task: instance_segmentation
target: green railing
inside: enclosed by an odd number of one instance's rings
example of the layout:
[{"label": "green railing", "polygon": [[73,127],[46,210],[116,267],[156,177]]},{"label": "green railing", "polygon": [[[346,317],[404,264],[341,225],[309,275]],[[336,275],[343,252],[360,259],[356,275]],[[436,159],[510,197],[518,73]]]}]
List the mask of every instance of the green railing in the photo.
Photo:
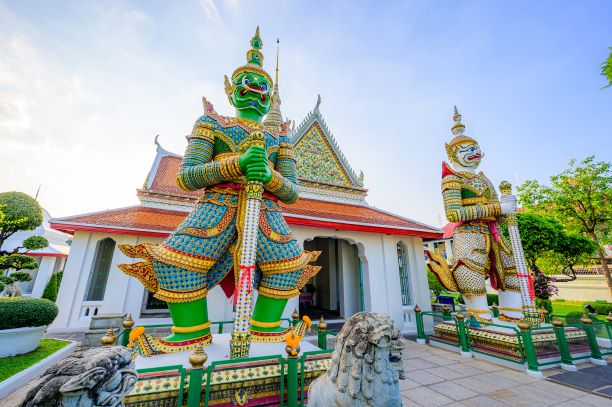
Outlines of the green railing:
[{"label": "green railing", "polygon": [[[550,315],[544,314],[544,322],[552,322],[543,326],[531,326],[523,321],[515,327],[505,325],[478,321],[481,326],[502,328],[506,330],[512,330],[517,339],[518,354],[516,358],[504,356],[496,352],[491,352],[473,345],[473,340],[471,332],[474,329],[461,311],[451,312],[449,308],[445,308],[442,312],[422,311],[415,305],[417,336],[418,343],[425,343],[427,339],[447,344],[448,346],[449,342],[433,337],[426,337],[423,317],[437,318],[442,321],[455,321],[455,331],[457,339],[456,347],[466,354],[474,352],[483,354],[510,362],[521,364],[527,364],[528,371],[535,375],[541,375],[540,368],[544,366],[560,364],[564,367],[569,369],[574,362],[586,359],[595,364],[605,364],[604,357],[612,354],[612,346],[602,347],[598,342],[596,338],[612,340],[612,316],[608,316],[606,321],[596,318],[591,319],[586,315],[577,323],[565,324],[562,319],[566,315]],[[547,361],[538,360],[533,338],[534,333],[551,330],[554,332],[559,356],[546,357]],[[582,330],[586,337],[589,350],[588,355],[572,355],[567,338],[568,330],[573,332],[577,329]],[[497,310],[494,306],[492,311],[495,315]]]},{"label": "green railing", "polygon": [[[311,333],[317,335],[317,344],[320,350],[303,353],[301,356],[289,356],[276,355],[239,359],[232,360],[214,361],[205,367],[206,357],[204,353],[199,354],[200,358],[190,358],[191,370],[179,365],[165,366],[136,370],[139,375],[171,372],[176,371],[179,378],[179,386],[176,406],[183,407],[186,388],[186,407],[208,406],[210,400],[212,383],[214,373],[228,369],[242,369],[231,365],[243,365],[255,362],[265,364],[267,360],[271,366],[279,366],[280,379],[279,400],[280,406],[294,407],[305,406],[305,390],[307,386],[305,375],[306,361],[321,355],[330,354],[332,350],[327,348],[327,336],[337,336],[336,332],[328,331],[326,322],[322,320],[317,324],[312,326]],[[127,346],[129,342],[129,336],[134,324],[130,316],[123,324],[123,328],[115,335],[115,341],[123,346]],[[218,326],[217,333],[222,333],[225,325],[233,325],[234,321],[219,321],[210,323]],[[172,324],[141,325],[148,329],[159,328],[170,328]],[[294,315],[293,319],[282,319],[288,327],[297,325],[298,320]],[[187,380],[189,385],[184,386]]]},{"label": "green railing", "polygon": [[180,365],[172,365],[168,366],[158,367],[152,368],[138,369],[137,372],[138,376],[150,373],[162,373],[176,371],[180,377],[179,382],[179,387],[177,391],[177,406],[183,406],[183,401],[185,390],[185,379],[187,375],[187,370],[184,366]]}]

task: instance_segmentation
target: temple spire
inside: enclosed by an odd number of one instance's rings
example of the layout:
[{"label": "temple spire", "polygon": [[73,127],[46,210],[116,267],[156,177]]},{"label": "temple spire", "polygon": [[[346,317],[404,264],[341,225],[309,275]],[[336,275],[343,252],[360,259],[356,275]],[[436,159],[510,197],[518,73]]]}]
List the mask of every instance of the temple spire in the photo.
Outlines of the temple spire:
[{"label": "temple spire", "polygon": [[462,116],[459,112],[456,105],[454,106],[454,110],[453,119],[454,123],[451,129],[452,134],[456,136],[462,135],[463,134],[465,130],[465,126],[461,121]]},{"label": "temple spire", "polygon": [[270,131],[277,132],[283,122],[282,114],[280,109],[281,101],[279,94],[278,82],[279,50],[279,45],[280,41],[277,38],[277,56],[275,78],[273,89],[271,104],[270,110],[265,119],[264,124]]}]

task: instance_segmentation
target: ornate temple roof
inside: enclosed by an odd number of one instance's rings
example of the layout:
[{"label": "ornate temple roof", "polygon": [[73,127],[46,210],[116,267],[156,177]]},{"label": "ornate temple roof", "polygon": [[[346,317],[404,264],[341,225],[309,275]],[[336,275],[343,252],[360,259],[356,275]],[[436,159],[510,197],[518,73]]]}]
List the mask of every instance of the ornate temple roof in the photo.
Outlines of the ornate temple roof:
[{"label": "ornate temple roof", "polygon": [[298,127],[290,131],[290,136],[293,143],[298,161],[298,173],[302,196],[330,200],[338,200],[348,202],[364,202],[368,192],[363,186],[363,180],[361,176],[357,176],[345,157],[328,127],[320,111],[321,98],[319,94],[315,108],[306,117]]},{"label": "ornate temple roof", "polygon": [[[419,236],[423,238],[440,238],[442,234],[440,230],[394,215],[367,206],[328,202],[306,199],[300,199],[295,205],[282,205],[284,216],[288,224],[316,227],[328,229],[415,236]],[[103,232],[109,233],[166,237],[180,224],[187,215],[188,211],[174,210],[140,205],[56,219],[52,220],[52,228],[72,234],[76,231]]]}]

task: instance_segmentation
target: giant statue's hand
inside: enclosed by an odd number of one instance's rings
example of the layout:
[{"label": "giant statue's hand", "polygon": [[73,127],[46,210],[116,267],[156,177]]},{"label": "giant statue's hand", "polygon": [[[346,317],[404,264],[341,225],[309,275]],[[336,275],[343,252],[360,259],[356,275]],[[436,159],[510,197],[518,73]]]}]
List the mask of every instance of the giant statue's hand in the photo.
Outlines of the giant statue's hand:
[{"label": "giant statue's hand", "polygon": [[269,166],[266,152],[264,148],[257,146],[252,146],[244,153],[239,158],[239,165],[242,173],[245,174],[248,181],[258,181],[266,183],[272,178],[272,172]]},{"label": "giant statue's hand", "polygon": [[513,214],[516,213],[518,208],[516,196],[512,195],[502,195],[500,201],[500,203],[501,213],[505,215],[509,214]]}]

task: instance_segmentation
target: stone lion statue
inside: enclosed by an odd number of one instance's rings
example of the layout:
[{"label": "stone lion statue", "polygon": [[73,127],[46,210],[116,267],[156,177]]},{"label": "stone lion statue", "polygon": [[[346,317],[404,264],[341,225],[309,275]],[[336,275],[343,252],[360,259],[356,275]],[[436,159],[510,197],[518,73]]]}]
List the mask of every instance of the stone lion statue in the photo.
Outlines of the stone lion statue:
[{"label": "stone lion statue", "polygon": [[347,320],[338,336],[328,371],[312,382],[309,388],[309,407],[321,407],[402,406],[402,398],[399,391],[399,379],[404,379],[404,369],[400,353],[405,346],[402,335],[390,315],[368,312],[361,312],[352,316]]},{"label": "stone lion statue", "polygon": [[35,385],[27,394],[20,407],[122,407],[124,397],[131,389],[137,381],[137,377],[132,358],[132,351],[120,346],[93,348],[83,352],[78,351],[46,370]]}]

